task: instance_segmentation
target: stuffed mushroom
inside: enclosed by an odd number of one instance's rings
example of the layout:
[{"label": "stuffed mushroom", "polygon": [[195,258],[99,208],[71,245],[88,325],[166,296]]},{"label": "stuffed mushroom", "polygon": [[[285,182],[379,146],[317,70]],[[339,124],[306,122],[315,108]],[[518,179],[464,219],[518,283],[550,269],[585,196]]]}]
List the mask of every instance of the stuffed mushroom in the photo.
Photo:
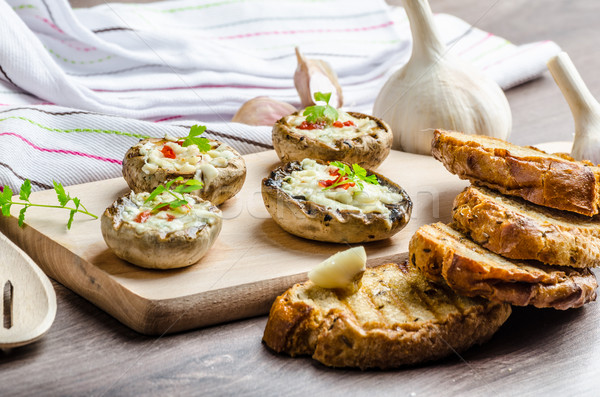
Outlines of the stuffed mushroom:
[{"label": "stuffed mushroom", "polygon": [[[189,266],[200,260],[212,245],[220,232],[222,224],[221,211],[211,203],[189,194],[180,194],[178,199],[173,200],[173,192],[166,191],[148,199],[151,194],[147,192],[137,193],[132,192],[117,199],[111,206],[106,209],[101,218],[101,231],[106,244],[120,258],[144,268],[169,269]],[[171,207],[170,203],[178,202]]]},{"label": "stuffed mushroom", "polygon": [[350,163],[357,163],[363,167],[374,168],[383,162],[390,152],[393,136],[390,127],[384,122],[376,117],[354,112],[346,112],[338,111],[338,117],[336,121],[324,119],[316,122],[308,122],[307,117],[299,112],[283,117],[274,124],[272,137],[274,147],[279,157],[283,162],[300,161],[305,158],[319,159],[325,161],[335,160]]},{"label": "stuffed mushroom", "polygon": [[217,205],[221,204],[238,193],[244,182],[246,174],[246,168],[244,160],[236,150],[227,145],[215,140],[206,139],[207,145],[204,152],[196,145],[183,146],[184,138],[167,137],[161,139],[155,138],[143,139],[127,151],[123,163],[123,175],[129,186],[135,192],[152,191],[156,187],[181,176],[184,180],[195,179],[200,180],[204,183],[204,187],[194,194]]},{"label": "stuffed mushroom", "polygon": [[305,159],[301,161],[291,162],[277,168],[266,178],[262,180],[262,195],[266,208],[277,224],[289,233],[305,238],[320,241],[342,243],[359,243],[380,240],[390,237],[402,229],[409,221],[412,208],[412,203],[406,192],[398,185],[381,175],[354,165],[337,162],[326,163],[312,159]]}]

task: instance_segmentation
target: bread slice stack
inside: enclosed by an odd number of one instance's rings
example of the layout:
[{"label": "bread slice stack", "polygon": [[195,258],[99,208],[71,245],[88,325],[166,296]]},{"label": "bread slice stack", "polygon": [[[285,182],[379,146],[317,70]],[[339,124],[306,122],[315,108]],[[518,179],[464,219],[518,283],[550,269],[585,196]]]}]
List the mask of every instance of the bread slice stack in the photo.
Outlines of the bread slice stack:
[{"label": "bread slice stack", "polygon": [[534,148],[517,146],[495,138],[437,130],[432,143],[432,154],[451,172],[473,183],[455,199],[451,225],[439,224],[422,226],[412,238],[409,249],[410,261],[433,280],[443,280],[458,293],[467,296],[480,296],[491,300],[520,306],[531,305],[542,308],[549,307],[562,310],[579,307],[596,299],[597,280],[590,268],[600,266],[600,219],[597,215],[600,207],[600,169],[587,162],[577,162],[567,156],[548,154]]}]

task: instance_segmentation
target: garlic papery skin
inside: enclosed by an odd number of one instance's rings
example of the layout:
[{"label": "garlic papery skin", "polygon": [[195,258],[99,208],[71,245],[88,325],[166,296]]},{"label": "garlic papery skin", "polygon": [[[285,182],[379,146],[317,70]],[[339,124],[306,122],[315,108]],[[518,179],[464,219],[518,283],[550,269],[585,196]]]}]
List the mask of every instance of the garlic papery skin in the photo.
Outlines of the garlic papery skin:
[{"label": "garlic papery skin", "polygon": [[459,131],[469,134],[479,134],[507,140],[512,127],[512,116],[506,96],[498,84],[470,65],[449,54],[434,24],[431,10],[426,0],[404,0],[403,4],[409,19],[413,42],[412,54],[407,64],[393,74],[383,86],[374,104],[373,114],[387,122],[390,126],[394,135],[393,148],[419,154],[430,154],[434,129],[442,129]]},{"label": "garlic papery skin", "polygon": [[315,92],[331,93],[329,104],[334,107],[340,109],[343,104],[343,98],[342,89],[338,81],[337,75],[328,63],[322,60],[304,58],[297,47],[295,48],[298,64],[294,76],[294,84],[300,98],[302,106],[306,107],[315,105],[314,96]]},{"label": "garlic papery skin", "polygon": [[577,160],[588,160],[595,164],[600,164],[600,105],[590,92],[567,53],[561,52],[547,62],[547,66],[566,100],[571,110],[574,119],[575,127],[575,134],[572,147],[571,156]]},{"label": "garlic papery skin", "polygon": [[241,106],[233,117],[231,121],[249,125],[260,126],[272,126],[280,119],[295,112],[296,108],[290,104],[283,102],[264,96],[258,96],[246,102]]}]

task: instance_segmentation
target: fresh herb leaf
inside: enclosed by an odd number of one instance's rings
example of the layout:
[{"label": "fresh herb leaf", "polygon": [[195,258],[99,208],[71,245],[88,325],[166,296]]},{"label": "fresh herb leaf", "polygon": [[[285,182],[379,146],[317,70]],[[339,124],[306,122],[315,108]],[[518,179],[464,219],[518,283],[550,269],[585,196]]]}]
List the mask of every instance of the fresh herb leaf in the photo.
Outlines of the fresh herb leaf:
[{"label": "fresh herb leaf", "polygon": [[12,197],[13,193],[11,189],[8,185],[5,185],[3,189],[2,195],[1,193],[0,196],[0,204],[4,204],[10,202],[10,201]]},{"label": "fresh herb leaf", "polygon": [[183,194],[198,190],[202,188],[203,184],[201,181],[193,179],[187,180],[184,184],[180,184],[171,190],[170,188],[175,182],[179,182],[183,180],[183,177],[179,177],[169,181],[164,185],[157,186],[144,202],[146,203],[156,198],[160,194],[166,191],[176,199],[166,202],[162,202],[153,207],[151,211],[155,212],[160,209],[168,206],[171,209],[175,209],[188,204],[188,201],[183,198]]},{"label": "fresh herb leaf", "polygon": [[200,152],[207,152],[212,149],[209,139],[201,137],[199,136],[204,133],[206,129],[206,126],[197,125],[193,125],[190,129],[188,136],[183,140],[182,146],[185,147],[193,145],[197,145]]},{"label": "fresh herb leaf", "polygon": [[362,190],[364,187],[363,182],[375,185],[380,185],[376,175],[367,175],[367,170],[357,164],[352,164],[352,168],[346,164],[338,161],[334,161],[329,164],[337,168],[338,168],[340,176],[335,180],[333,184],[323,189],[324,190],[333,189],[341,185],[348,183],[354,183]]},{"label": "fresh herb leaf", "polygon": [[54,189],[57,195],[57,198],[61,206],[64,207],[71,199],[68,193],[66,193],[64,188],[62,184],[58,183],[55,181],[53,181]]},{"label": "fresh herb leaf", "polygon": [[[5,185],[3,191],[0,195],[0,203],[3,216],[10,216],[10,210],[12,205],[20,205],[24,206],[19,212],[18,223],[21,228],[24,224],[25,216],[26,212],[29,207],[60,208],[68,209],[70,212],[67,228],[70,229],[75,213],[79,212],[90,216],[96,219],[99,217],[91,213],[81,204],[80,199],[76,197],[71,198],[62,185],[53,180],[54,189],[57,195],[59,205],[52,205],[31,203],[29,199],[31,192],[31,183],[29,179],[26,179],[20,188],[19,199],[25,202],[12,201],[12,191],[9,186]],[[76,207],[66,207],[69,201],[73,201]]]},{"label": "fresh herb leaf", "polygon": [[30,182],[27,178],[22,185],[20,189],[20,193],[19,198],[24,201],[29,201],[29,197],[31,192],[31,184]]},{"label": "fresh herb leaf", "polygon": [[332,106],[329,105],[329,101],[331,97],[331,93],[326,93],[316,92],[314,95],[315,102],[324,102],[327,104],[325,106],[319,105],[309,106],[304,110],[303,115],[306,116],[306,121],[310,123],[315,123],[322,122],[330,124],[338,120],[339,115],[337,110]]},{"label": "fresh herb leaf", "polygon": [[200,181],[195,179],[191,179],[186,182],[186,184],[180,185],[179,185],[174,189],[173,190],[178,193],[188,193],[197,190],[201,189],[203,187],[203,183]]},{"label": "fresh herb leaf", "polygon": [[18,220],[18,225],[21,227],[23,227],[25,215],[25,213],[28,208],[28,206],[25,206],[20,210]]}]

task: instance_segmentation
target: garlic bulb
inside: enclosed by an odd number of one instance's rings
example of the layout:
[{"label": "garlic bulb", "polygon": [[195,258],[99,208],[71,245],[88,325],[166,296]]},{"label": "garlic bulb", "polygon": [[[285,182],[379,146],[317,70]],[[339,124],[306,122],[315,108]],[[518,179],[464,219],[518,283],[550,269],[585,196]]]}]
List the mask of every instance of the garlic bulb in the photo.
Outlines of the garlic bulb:
[{"label": "garlic bulb", "polygon": [[272,99],[265,96],[258,96],[246,102],[241,106],[233,117],[231,121],[245,124],[259,126],[272,126],[281,118],[295,112],[296,108],[290,104]]},{"label": "garlic bulb", "polygon": [[571,110],[575,124],[575,133],[571,155],[574,158],[578,160],[588,160],[596,164],[600,164],[600,105],[590,92],[575,67],[570,58],[564,51],[555,56],[548,61],[547,66],[566,100]]},{"label": "garlic bulb", "polygon": [[480,134],[505,139],[510,135],[512,118],[508,102],[502,90],[497,84],[470,65],[449,54],[434,24],[431,10],[426,0],[403,0],[403,4],[408,16],[413,40],[413,45],[411,57],[407,64],[393,74],[384,85],[375,101],[373,114],[387,122],[392,129],[394,136],[393,148],[420,154],[430,154],[434,128],[454,130],[470,134]]},{"label": "garlic bulb", "polygon": [[311,59],[307,59],[302,55],[297,47],[295,48],[298,64],[294,76],[294,84],[299,95],[303,107],[315,105],[314,96],[315,92],[331,93],[330,104],[336,108],[341,108],[343,104],[343,99],[342,90],[336,74],[328,63],[321,60]]}]

